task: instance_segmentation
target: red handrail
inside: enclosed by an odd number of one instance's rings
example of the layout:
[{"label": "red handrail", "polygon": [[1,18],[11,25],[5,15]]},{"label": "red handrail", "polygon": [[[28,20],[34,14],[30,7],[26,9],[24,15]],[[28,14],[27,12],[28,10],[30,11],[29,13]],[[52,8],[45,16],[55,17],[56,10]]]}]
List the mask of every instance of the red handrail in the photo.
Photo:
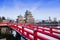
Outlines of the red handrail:
[{"label": "red handrail", "polygon": [[[46,27],[41,27],[37,25],[29,25],[23,24],[25,25],[17,23],[11,23],[7,22],[3,23],[5,22],[1,23],[0,24],[3,24],[3,25],[6,24],[7,24],[7,26],[13,29],[19,33],[20,34],[27,38],[27,39],[32,40],[39,40],[37,39],[42,40],[51,40],[48,38],[40,35],[40,33],[41,33],[48,36],[55,38],[59,40],[60,38],[59,36],[54,34],[55,33],[60,35],[60,28],[56,28],[48,27],[44,26]],[[59,30],[57,32],[54,30]],[[39,35],[38,36],[38,34],[39,34]],[[1,25],[0,25],[0,26],[1,26]]]}]

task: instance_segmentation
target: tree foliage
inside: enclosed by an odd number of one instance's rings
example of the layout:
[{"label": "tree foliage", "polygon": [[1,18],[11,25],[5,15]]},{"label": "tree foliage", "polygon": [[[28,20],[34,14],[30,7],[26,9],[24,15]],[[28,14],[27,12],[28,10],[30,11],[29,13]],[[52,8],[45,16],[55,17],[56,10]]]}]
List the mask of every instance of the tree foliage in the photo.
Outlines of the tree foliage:
[{"label": "tree foliage", "polygon": [[2,18],[0,16],[0,22],[2,22]]},{"label": "tree foliage", "polygon": [[5,20],[5,17],[3,15],[2,20]]}]

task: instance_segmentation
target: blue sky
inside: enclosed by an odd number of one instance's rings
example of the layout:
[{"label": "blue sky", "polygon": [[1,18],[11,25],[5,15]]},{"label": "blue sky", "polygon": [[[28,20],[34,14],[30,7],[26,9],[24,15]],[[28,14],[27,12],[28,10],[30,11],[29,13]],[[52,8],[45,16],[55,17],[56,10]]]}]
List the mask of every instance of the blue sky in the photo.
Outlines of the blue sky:
[{"label": "blue sky", "polygon": [[30,10],[31,11],[34,18],[37,19],[46,19],[44,20],[48,19],[49,16],[53,18],[55,18],[56,17],[59,21],[60,17],[60,0],[0,0],[0,16],[5,16],[6,18],[9,17],[14,19],[18,18],[16,17],[21,14],[23,17],[24,15],[26,10]]}]

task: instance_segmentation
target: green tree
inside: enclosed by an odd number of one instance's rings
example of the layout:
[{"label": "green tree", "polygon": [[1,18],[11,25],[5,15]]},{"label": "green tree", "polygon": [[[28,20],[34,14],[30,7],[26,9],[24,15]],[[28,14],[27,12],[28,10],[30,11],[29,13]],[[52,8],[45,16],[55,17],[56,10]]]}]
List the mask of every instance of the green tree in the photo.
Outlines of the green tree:
[{"label": "green tree", "polygon": [[4,16],[3,15],[2,20],[6,20]]},{"label": "green tree", "polygon": [[1,16],[0,18],[0,22],[2,22]]}]

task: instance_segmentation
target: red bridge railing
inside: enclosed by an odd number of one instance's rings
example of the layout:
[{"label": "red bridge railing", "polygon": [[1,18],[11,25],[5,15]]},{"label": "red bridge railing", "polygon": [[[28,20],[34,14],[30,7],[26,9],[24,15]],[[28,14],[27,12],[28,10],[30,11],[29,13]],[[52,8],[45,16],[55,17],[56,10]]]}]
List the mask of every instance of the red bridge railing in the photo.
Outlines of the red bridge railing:
[{"label": "red bridge railing", "polygon": [[3,24],[4,24],[11,28],[15,30],[20,34],[27,38],[29,40],[60,40],[60,26],[59,28],[55,27],[56,28],[48,27],[44,26],[46,27],[44,27],[33,25],[20,24],[17,23],[0,23],[0,25]]}]

